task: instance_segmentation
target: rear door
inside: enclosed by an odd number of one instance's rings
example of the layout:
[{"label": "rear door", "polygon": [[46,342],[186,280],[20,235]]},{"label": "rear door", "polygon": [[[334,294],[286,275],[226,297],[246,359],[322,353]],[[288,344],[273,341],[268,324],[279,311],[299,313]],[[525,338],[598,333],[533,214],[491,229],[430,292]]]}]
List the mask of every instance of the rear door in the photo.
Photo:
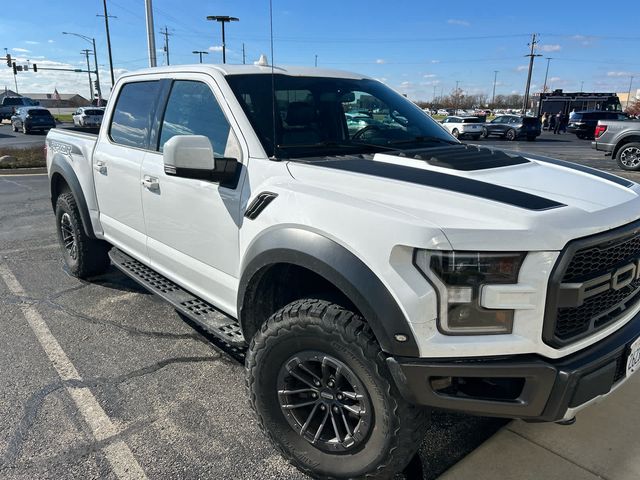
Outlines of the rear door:
[{"label": "rear door", "polygon": [[151,265],[157,270],[167,275],[188,289],[230,313],[235,312],[239,261],[239,227],[242,222],[240,207],[241,186],[245,170],[240,164],[240,172],[234,185],[223,186],[215,182],[168,175],[164,173],[163,148],[165,142],[176,135],[203,135],[210,139],[215,157],[236,158],[240,163],[244,160],[234,122],[229,109],[213,79],[207,75],[181,74],[175,73],[164,113],[157,116],[161,120],[157,143],[153,151],[146,154],[141,176],[155,187],[143,189],[142,198],[147,236],[147,248]]},{"label": "rear door", "polygon": [[101,130],[93,157],[94,179],[101,221],[106,239],[143,261],[147,258],[145,225],[143,215],[141,195],[141,168],[144,156],[149,147],[149,139],[156,106],[161,92],[161,81],[156,80],[124,83],[117,94],[109,125]]}]

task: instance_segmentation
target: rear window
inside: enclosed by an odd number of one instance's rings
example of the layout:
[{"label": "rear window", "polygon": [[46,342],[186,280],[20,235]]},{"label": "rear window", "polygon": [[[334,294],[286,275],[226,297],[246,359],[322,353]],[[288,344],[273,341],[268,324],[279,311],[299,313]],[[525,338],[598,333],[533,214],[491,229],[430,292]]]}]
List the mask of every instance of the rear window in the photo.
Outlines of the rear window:
[{"label": "rear window", "polygon": [[17,98],[9,97],[10,98],[5,98],[3,101],[3,105],[8,106],[23,105],[25,104],[21,98]]},{"label": "rear window", "polygon": [[480,123],[480,119],[478,118],[466,118],[462,120],[462,123]]},{"label": "rear window", "polygon": [[522,121],[523,125],[535,125],[539,123],[540,123],[539,119],[535,117],[524,117]]},{"label": "rear window", "polygon": [[32,110],[28,110],[28,115],[33,116],[31,117],[42,116],[51,116],[51,114],[48,110],[44,109],[30,109]]},{"label": "rear window", "polygon": [[84,111],[85,115],[100,116],[104,115],[104,111],[100,110],[86,110]]},{"label": "rear window", "polygon": [[160,85],[159,81],[149,81],[145,82],[133,82],[124,85],[119,94],[114,110],[110,131],[111,138],[115,143],[127,146],[142,148],[148,148],[148,138]]}]

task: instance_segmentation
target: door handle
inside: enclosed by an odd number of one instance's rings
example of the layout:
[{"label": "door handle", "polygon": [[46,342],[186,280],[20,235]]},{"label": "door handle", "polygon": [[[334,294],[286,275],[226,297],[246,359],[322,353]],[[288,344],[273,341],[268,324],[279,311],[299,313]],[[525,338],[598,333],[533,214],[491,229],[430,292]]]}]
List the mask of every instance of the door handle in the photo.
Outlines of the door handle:
[{"label": "door handle", "polygon": [[159,192],[160,188],[159,182],[158,178],[145,175],[141,183],[142,183],[143,187],[152,192]]},{"label": "door handle", "polygon": [[108,174],[107,173],[107,169],[106,162],[99,160],[95,162],[94,166],[94,170],[95,170],[101,174],[104,175]]}]

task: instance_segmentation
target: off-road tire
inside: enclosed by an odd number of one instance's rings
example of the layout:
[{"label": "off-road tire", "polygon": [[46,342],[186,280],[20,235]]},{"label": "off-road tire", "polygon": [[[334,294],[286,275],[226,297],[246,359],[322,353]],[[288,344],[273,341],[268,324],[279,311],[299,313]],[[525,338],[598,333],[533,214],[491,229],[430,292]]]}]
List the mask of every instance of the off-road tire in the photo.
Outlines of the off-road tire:
[{"label": "off-road tire", "polygon": [[[640,170],[640,143],[636,142],[632,142],[625,144],[619,148],[616,154],[616,161],[619,167],[624,170],[632,171],[636,171]],[[635,161],[626,160],[628,156],[628,159],[635,158]]]},{"label": "off-road tire", "polygon": [[[411,460],[421,443],[430,419],[430,411],[410,404],[401,397],[387,368],[385,357],[370,328],[360,316],[326,300],[304,299],[289,304],[271,316],[252,339],[246,358],[246,380],[251,405],[256,413],[261,428],[284,458],[304,473],[320,479],[387,479],[402,471]],[[277,390],[278,375],[284,364],[296,355],[302,355],[309,351],[321,352],[340,361],[355,373],[371,401],[373,423],[367,436],[353,450],[337,454],[320,449],[295,431],[285,418]]]},{"label": "off-road tire", "polygon": [[[71,274],[80,278],[85,278],[103,273],[108,268],[110,261],[107,253],[110,247],[109,243],[99,240],[90,238],[86,235],[76,201],[73,195],[67,192],[60,195],[56,202],[56,229],[64,260]],[[64,230],[73,236],[75,244],[75,253],[65,247]]]}]

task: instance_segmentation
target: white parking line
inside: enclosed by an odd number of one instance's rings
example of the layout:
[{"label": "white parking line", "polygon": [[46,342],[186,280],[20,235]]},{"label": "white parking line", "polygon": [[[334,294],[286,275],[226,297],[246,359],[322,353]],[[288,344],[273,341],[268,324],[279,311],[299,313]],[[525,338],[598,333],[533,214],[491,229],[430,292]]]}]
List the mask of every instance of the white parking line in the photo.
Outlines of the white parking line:
[{"label": "white parking line", "polygon": [[[28,323],[62,381],[74,380],[81,381],[80,375],[49,329],[46,323],[34,306],[25,303],[20,305],[23,314]],[[96,441],[104,441],[120,433],[111,421],[94,396],[88,388],[79,388],[67,386],[67,390],[85,421],[91,430]],[[104,453],[117,477],[123,480],[142,480],[147,478],[144,472],[126,443],[122,440],[116,440],[103,448]],[[21,297],[27,296],[24,289],[7,265],[0,263],[0,276],[11,292],[15,295]]]}]

